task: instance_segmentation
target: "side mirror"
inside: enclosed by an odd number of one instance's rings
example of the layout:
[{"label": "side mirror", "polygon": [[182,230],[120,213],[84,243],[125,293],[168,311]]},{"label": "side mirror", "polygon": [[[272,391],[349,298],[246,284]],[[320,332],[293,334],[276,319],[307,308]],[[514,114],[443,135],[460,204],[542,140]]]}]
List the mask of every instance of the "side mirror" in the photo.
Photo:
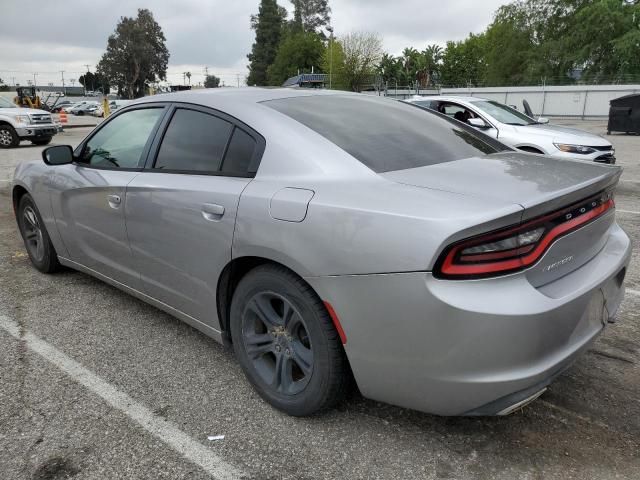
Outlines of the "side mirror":
[{"label": "side mirror", "polygon": [[549,119],[544,117],[540,117],[537,119],[537,123],[542,124],[547,124],[549,123]]},{"label": "side mirror", "polygon": [[46,149],[42,152],[42,157],[45,164],[53,166],[58,165],[62,165],[69,164],[73,162],[73,151],[71,146],[65,145],[60,145],[56,146],[53,146]]},{"label": "side mirror", "polygon": [[482,119],[480,118],[471,118],[469,119],[468,119],[467,123],[471,126],[482,129],[487,129],[491,127]]}]

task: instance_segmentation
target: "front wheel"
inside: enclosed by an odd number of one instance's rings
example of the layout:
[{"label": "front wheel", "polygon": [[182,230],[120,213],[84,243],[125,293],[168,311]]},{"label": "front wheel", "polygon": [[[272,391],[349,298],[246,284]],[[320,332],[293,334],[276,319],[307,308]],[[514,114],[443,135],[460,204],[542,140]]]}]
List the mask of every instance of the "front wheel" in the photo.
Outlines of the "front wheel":
[{"label": "front wheel", "polygon": [[5,124],[0,126],[0,148],[7,148],[18,147],[20,140],[14,128],[9,125]]},{"label": "front wheel", "polygon": [[19,202],[17,212],[17,218],[19,229],[29,256],[31,261],[35,268],[44,273],[52,273],[60,268],[58,258],[42,219],[33,199],[29,194],[24,194]]},{"label": "front wheel", "polygon": [[273,265],[264,265],[252,270],[241,280],[233,296],[231,307],[231,331],[235,354],[247,377],[262,398],[275,407],[291,415],[304,416],[330,407],[344,396],[350,377],[345,354],[338,335],[322,301],[303,280],[285,268]]},{"label": "front wheel", "polygon": [[35,145],[42,146],[47,145],[52,141],[52,137],[46,137],[48,138],[43,138],[31,140],[31,143]]}]

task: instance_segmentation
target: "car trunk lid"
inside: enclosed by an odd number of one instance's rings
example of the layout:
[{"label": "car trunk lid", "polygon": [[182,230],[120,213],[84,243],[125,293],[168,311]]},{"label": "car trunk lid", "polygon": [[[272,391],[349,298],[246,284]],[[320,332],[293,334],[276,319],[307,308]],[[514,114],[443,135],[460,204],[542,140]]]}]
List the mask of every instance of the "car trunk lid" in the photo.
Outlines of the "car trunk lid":
[{"label": "car trunk lid", "polygon": [[[545,156],[509,152],[470,158],[413,169],[382,173],[383,178],[396,182],[425,188],[441,190],[481,198],[505,201],[520,205],[523,209],[521,223],[573,206],[577,209],[571,215],[579,215],[583,203],[601,192],[614,188],[621,174],[622,168],[579,161],[553,159]],[[533,285],[541,286],[569,273],[593,258],[606,242],[607,233],[614,221],[614,213],[611,211],[554,241],[537,263],[528,269],[527,276]],[[456,242],[463,238],[449,239]]]}]

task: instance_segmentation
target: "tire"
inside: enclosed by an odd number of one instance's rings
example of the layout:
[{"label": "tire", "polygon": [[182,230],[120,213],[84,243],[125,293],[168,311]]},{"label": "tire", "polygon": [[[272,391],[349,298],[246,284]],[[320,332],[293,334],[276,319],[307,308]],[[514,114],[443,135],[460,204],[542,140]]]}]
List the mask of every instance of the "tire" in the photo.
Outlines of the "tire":
[{"label": "tire", "polygon": [[43,273],[52,273],[60,269],[60,264],[55,250],[53,246],[41,216],[32,198],[29,194],[25,194],[21,198],[18,205],[17,214],[18,226],[28,254],[33,265],[36,269]]},{"label": "tire", "polygon": [[52,141],[52,137],[47,137],[49,138],[43,138],[35,140],[31,140],[31,143],[35,145],[42,146],[47,145]]},{"label": "tire", "polygon": [[0,125],[0,148],[11,148],[16,147],[20,144],[20,140],[15,130],[12,126],[7,124],[2,124],[4,125]]},{"label": "tire", "polygon": [[350,373],[346,357],[339,336],[323,303],[307,283],[286,268],[274,265],[264,265],[256,268],[243,277],[235,290],[231,305],[231,333],[235,354],[247,378],[262,398],[277,409],[294,416],[306,416],[331,407],[344,397],[349,385]]}]

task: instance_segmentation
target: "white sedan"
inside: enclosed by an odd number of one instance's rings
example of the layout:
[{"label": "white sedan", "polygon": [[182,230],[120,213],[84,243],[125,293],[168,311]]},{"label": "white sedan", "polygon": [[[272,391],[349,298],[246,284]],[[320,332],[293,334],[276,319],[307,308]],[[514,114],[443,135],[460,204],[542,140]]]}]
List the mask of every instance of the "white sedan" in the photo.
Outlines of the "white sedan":
[{"label": "white sedan", "polygon": [[611,143],[602,137],[585,131],[549,124],[548,119],[542,118],[536,120],[510,107],[495,101],[477,97],[439,96],[427,97],[415,96],[404,101],[434,110],[468,124],[512,147],[527,152],[548,155],[559,158],[573,158],[611,164],[615,163],[615,151]]}]

